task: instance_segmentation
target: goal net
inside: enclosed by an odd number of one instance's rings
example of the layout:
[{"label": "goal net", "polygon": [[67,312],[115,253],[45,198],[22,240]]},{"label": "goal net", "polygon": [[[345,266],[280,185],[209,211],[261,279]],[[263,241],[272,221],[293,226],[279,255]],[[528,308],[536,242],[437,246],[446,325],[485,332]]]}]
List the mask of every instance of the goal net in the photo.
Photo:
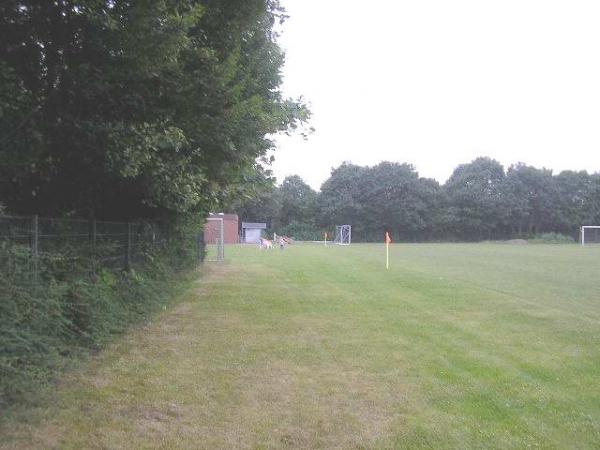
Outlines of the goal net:
[{"label": "goal net", "polygon": [[600,225],[596,226],[582,226],[580,234],[581,236],[581,245],[600,244]]},{"label": "goal net", "polygon": [[336,233],[334,243],[340,245],[351,245],[351,225],[337,225],[336,228]]},{"label": "goal net", "polygon": [[206,252],[205,261],[210,262],[222,262],[224,259],[224,225],[223,218],[208,218],[204,228],[204,243],[206,246]]}]

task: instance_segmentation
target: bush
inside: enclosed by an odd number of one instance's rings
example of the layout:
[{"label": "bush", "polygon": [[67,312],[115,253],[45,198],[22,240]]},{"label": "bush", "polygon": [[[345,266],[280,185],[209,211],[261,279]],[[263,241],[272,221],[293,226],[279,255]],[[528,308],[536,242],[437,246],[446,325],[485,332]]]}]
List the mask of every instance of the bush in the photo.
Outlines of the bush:
[{"label": "bush", "polygon": [[276,231],[278,235],[283,235],[291,237],[296,240],[303,241],[314,241],[323,239],[323,233],[317,228],[313,225],[309,224],[296,222],[293,222],[288,225],[277,230]]},{"label": "bush", "polygon": [[572,236],[562,234],[553,232],[549,232],[547,233],[543,233],[535,235],[527,240],[531,243],[548,243],[559,244],[574,243],[575,241]]},{"label": "bush", "polygon": [[185,231],[178,236],[174,234],[160,246],[144,250],[143,260],[128,271],[102,269],[90,270],[94,265],[84,248],[65,248],[63,252],[42,255],[36,263],[37,275],[33,277],[32,262],[28,246],[0,244],[0,327],[0,410],[18,402],[27,401],[43,385],[49,382],[76,357],[88,351],[100,348],[116,334],[122,332],[131,324],[142,320],[167,303],[176,279],[175,272],[191,267],[197,260],[197,241]]}]

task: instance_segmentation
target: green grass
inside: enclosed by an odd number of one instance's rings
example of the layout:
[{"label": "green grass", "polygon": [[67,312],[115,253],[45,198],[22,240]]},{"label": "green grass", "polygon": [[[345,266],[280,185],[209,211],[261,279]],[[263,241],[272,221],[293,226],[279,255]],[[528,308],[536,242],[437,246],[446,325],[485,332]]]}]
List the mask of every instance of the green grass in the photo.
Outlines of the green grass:
[{"label": "green grass", "polygon": [[98,356],[89,366],[65,378],[59,385],[53,404],[25,411],[5,422],[0,430],[7,448],[352,448],[600,448],[600,248],[569,245],[425,244],[392,246],[390,271],[385,270],[383,245],[342,246],[294,245],[283,251],[260,251],[254,246],[227,247],[227,264],[210,266],[191,291],[149,325],[132,332]]}]

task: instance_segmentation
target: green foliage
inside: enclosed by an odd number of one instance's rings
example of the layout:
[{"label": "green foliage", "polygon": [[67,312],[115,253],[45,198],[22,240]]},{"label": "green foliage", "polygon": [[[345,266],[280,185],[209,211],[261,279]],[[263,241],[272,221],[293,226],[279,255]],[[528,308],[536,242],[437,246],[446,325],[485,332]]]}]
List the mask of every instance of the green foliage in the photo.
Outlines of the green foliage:
[{"label": "green foliage", "polygon": [[487,237],[496,230],[497,225],[503,220],[504,212],[502,205],[502,188],[505,177],[504,169],[500,163],[489,158],[478,158],[470,163],[459,165],[455,170],[444,186],[448,200],[449,210],[448,218],[449,222],[449,227],[466,240],[480,240]]},{"label": "green foliage", "polygon": [[508,221],[518,235],[531,234],[544,229],[554,219],[553,215],[558,198],[555,181],[552,176],[552,172],[546,169],[540,169],[522,164],[512,165],[508,170],[503,190],[503,192],[508,208]]},{"label": "green foliage", "polygon": [[527,240],[531,243],[550,244],[570,244],[574,243],[573,237],[558,233],[554,232],[548,232],[535,235]]},{"label": "green foliage", "polygon": [[359,196],[361,182],[364,178],[363,174],[368,169],[348,163],[344,163],[337,168],[333,169],[330,178],[323,183],[318,200],[318,221],[320,225],[327,226],[343,224],[353,224],[358,225],[356,218],[364,215],[362,209],[362,203]]},{"label": "green foliage", "polygon": [[296,240],[305,241],[310,241],[323,240],[323,232],[315,226],[308,223],[296,222],[294,221],[283,227],[278,228],[277,234],[291,237]]},{"label": "green foliage", "polygon": [[395,239],[412,240],[431,233],[434,224],[431,219],[436,216],[440,203],[440,186],[433,180],[419,177],[413,166],[406,164],[384,162],[372,167],[360,167],[345,163],[333,170],[331,176],[323,185],[319,199],[319,221],[322,226],[328,228],[341,224],[351,224],[353,228],[353,241],[381,241],[385,231],[389,231]]},{"label": "green foliage", "polygon": [[293,175],[285,178],[280,186],[274,186],[274,180],[265,178],[252,197],[235,200],[231,203],[231,208],[244,222],[266,222],[269,230],[278,234],[290,236],[298,240],[319,240],[322,233],[316,223],[318,194],[297,175]]},{"label": "green foliage", "polygon": [[584,171],[577,172],[571,171],[563,171],[555,177],[556,191],[558,202],[554,205],[554,213],[553,217],[556,224],[556,229],[564,233],[573,234],[573,230],[578,230],[581,225],[590,225],[600,223],[600,173],[593,174],[591,175]]},{"label": "green foliage", "polygon": [[280,208],[280,199],[273,178],[265,171],[256,171],[250,183],[253,189],[234,190],[228,203],[228,210],[236,213],[243,221],[250,222],[266,222],[269,229],[277,225]]},{"label": "green foliage", "polygon": [[331,171],[331,176],[322,184],[320,193],[315,192],[297,176],[287,177],[279,188],[267,182],[265,190],[248,200],[239,202],[234,209],[244,220],[268,222],[273,232],[291,234],[299,239],[321,239],[323,232],[342,224],[352,224],[352,238],[354,242],[368,241],[381,242],[385,231],[389,231],[395,241],[462,241],[503,240],[513,237],[527,238],[545,233],[557,233],[570,237],[557,239],[562,242],[577,240],[580,225],[600,223],[600,174],[566,171],[556,175],[546,169],[540,169],[520,163],[509,167],[505,174],[502,164],[489,158],[478,158],[470,163],[458,166],[446,183],[441,186],[433,179],[420,177],[412,165],[386,162],[370,167],[360,167],[346,162]]},{"label": "green foliage", "polygon": [[0,249],[1,257],[10,261],[9,271],[0,271],[0,341],[2,345],[0,349],[0,405],[21,397],[33,383],[44,382],[49,372],[57,366],[61,354],[66,350],[62,337],[68,327],[68,321],[61,311],[61,296],[65,294],[65,288],[53,282],[42,285],[31,283],[29,270],[30,264],[28,252],[22,248],[9,248],[5,244]]},{"label": "green foliage", "polygon": [[[187,246],[175,234],[162,250],[148,251],[144,256],[144,263],[137,265],[130,271],[111,271],[101,269],[95,273],[89,271],[91,263],[79,248],[78,266],[65,265],[75,257],[75,252],[66,248],[60,253],[47,254],[37,262],[37,278],[33,277],[31,256],[27,247],[0,245],[0,257],[6,270],[0,271],[0,353],[0,406],[4,407],[15,402],[27,400],[32,392],[47,382],[75,357],[88,349],[97,349],[130,324],[142,320],[158,308],[165,305],[177,280],[176,271],[191,263],[193,256],[181,250]],[[74,271],[65,273],[65,267],[69,267]],[[185,226],[180,233],[185,234]]]},{"label": "green foliage", "polygon": [[277,192],[280,206],[278,217],[278,227],[286,227],[292,224],[305,224],[314,228],[316,213],[316,207],[317,193],[298,176],[294,175],[285,178],[282,183]]},{"label": "green foliage", "polygon": [[[25,248],[0,247],[0,257],[11,269],[0,274],[0,343],[0,404],[23,396],[29,385],[44,381],[78,349],[94,348],[165,301],[173,274],[190,266],[198,258],[196,235],[206,211],[237,196],[247,198],[270,181],[267,153],[274,147],[269,135],[300,130],[310,115],[302,100],[285,99],[280,92],[283,52],[276,43],[275,23],[286,18],[277,0],[172,0],[129,2],[106,0],[47,1],[9,0],[0,5],[0,211],[61,217],[162,218],[165,239],[160,250],[144,249],[144,264],[131,271],[117,273],[99,269],[92,262],[90,249],[63,244],[39,256],[35,280],[30,279],[32,260]],[[97,255],[108,256],[116,249],[104,243],[94,250]]]},{"label": "green foliage", "polygon": [[0,6],[0,178],[3,189],[0,197],[13,212],[53,215],[71,214],[121,218],[166,216],[191,211],[205,211],[222,200],[233,187],[243,191],[249,175],[265,158],[273,143],[267,136],[296,129],[310,116],[302,102],[283,98],[280,90],[283,55],[272,27],[285,16],[276,0],[180,0],[133,2],[82,0],[71,2],[7,1]]}]

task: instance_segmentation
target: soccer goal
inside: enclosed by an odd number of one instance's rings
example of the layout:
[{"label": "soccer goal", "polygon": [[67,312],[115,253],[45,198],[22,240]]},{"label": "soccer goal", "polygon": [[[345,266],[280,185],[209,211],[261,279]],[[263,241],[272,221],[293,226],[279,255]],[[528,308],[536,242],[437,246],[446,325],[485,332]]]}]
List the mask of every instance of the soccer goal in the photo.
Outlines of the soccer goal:
[{"label": "soccer goal", "polygon": [[583,246],[589,244],[600,244],[600,224],[595,226],[582,226],[580,234],[581,236],[581,245]]},{"label": "soccer goal", "polygon": [[337,225],[336,228],[336,233],[334,243],[340,245],[351,245],[351,225]]},{"label": "soccer goal", "polygon": [[206,245],[206,254],[205,261],[210,262],[220,262],[224,261],[224,223],[223,218],[207,218],[207,222],[204,228],[204,241]]}]

